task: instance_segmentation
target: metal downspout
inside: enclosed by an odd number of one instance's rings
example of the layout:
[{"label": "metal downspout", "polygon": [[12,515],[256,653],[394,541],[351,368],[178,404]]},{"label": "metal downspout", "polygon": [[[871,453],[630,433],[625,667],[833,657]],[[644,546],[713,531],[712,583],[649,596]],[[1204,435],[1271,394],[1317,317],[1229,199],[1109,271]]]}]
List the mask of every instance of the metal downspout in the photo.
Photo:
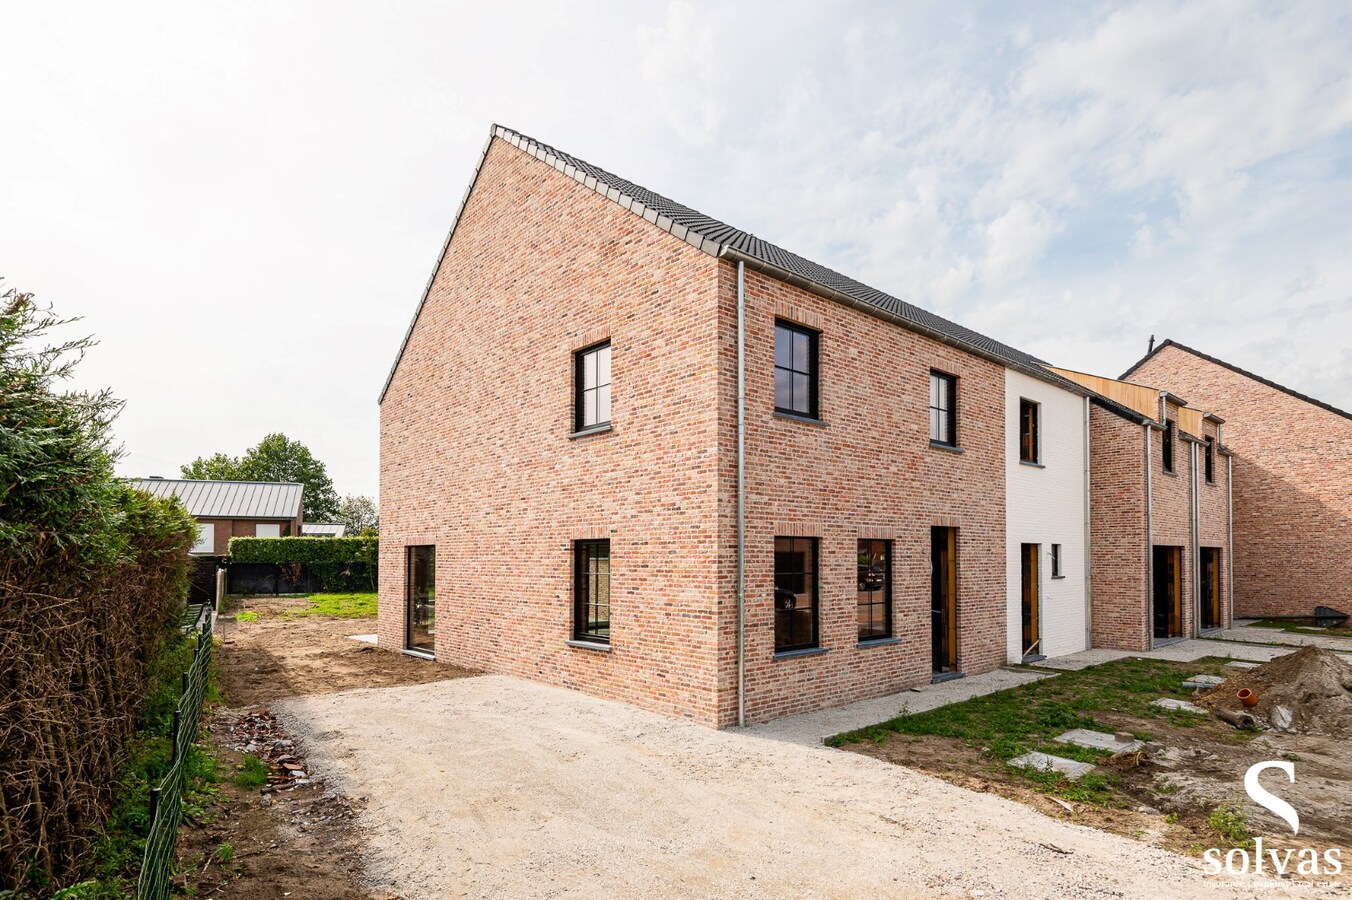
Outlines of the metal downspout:
[{"label": "metal downspout", "polygon": [[736,608],[737,722],[739,727],[746,727],[745,680],[745,263],[738,259],[737,266],[737,404],[736,495],[736,560],[737,604]]},{"label": "metal downspout", "polygon": [[[1227,456],[1227,502],[1228,506],[1227,537],[1227,578],[1229,593],[1229,622],[1227,627],[1234,628],[1234,612],[1235,608],[1234,591],[1234,569],[1235,565],[1234,548],[1233,505],[1233,456]],[[1218,444],[1220,443],[1218,430]]]},{"label": "metal downspout", "polygon": [[1084,463],[1084,541],[1083,552],[1085,611],[1085,649],[1092,649],[1092,588],[1091,565],[1092,560],[1091,543],[1091,448],[1090,426],[1091,422],[1091,401],[1089,397],[1084,397],[1084,436],[1083,441]]},{"label": "metal downspout", "polygon": [[1146,570],[1147,574],[1145,620],[1147,642],[1147,649],[1154,649],[1153,625],[1154,577],[1153,559],[1152,482],[1151,425],[1143,424],[1146,496],[1145,516],[1146,520]]},{"label": "metal downspout", "polygon": [[1192,514],[1191,518],[1192,546],[1191,550],[1192,604],[1194,608],[1193,637],[1201,637],[1200,579],[1201,570],[1200,563],[1200,496],[1198,475],[1199,447],[1198,443],[1191,443],[1191,500]]}]

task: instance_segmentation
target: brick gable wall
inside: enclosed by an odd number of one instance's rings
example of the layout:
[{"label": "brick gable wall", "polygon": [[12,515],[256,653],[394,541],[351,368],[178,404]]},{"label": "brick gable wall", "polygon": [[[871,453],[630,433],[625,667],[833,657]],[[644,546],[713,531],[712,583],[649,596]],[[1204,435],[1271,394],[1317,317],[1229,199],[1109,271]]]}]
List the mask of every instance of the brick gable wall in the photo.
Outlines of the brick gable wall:
[{"label": "brick gable wall", "polygon": [[1238,616],[1309,615],[1317,603],[1352,612],[1352,421],[1171,345],[1160,350],[1132,373],[1133,380],[1158,384],[1186,397],[1190,403],[1225,418],[1224,439],[1234,453],[1235,611]]},{"label": "brick gable wall", "polygon": [[[406,545],[436,544],[437,656],[442,661],[554,683],[715,725],[718,529],[717,262],[504,143],[494,140],[381,408],[381,553],[379,631],[382,647],[404,646]],[[573,540],[602,536],[611,540],[614,642],[609,652],[571,647]],[[605,338],[612,340],[613,431],[572,440],[573,351]]]},{"label": "brick gable wall", "polygon": [[1090,419],[1091,466],[1091,626],[1093,647],[1140,651],[1149,649],[1150,642],[1145,619],[1147,601],[1149,550],[1146,539],[1146,483],[1142,427],[1093,404]]}]

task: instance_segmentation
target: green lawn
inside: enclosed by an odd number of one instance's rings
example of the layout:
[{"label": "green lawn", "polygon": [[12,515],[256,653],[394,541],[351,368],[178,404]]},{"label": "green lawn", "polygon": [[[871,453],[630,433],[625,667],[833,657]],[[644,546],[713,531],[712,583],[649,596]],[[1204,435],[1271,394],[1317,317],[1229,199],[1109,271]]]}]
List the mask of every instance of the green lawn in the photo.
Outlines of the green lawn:
[{"label": "green lawn", "polygon": [[313,594],[308,597],[310,604],[304,608],[290,611],[287,615],[298,616],[314,615],[339,618],[374,618],[377,614],[377,593],[329,593]]},{"label": "green lawn", "polygon": [[[1148,720],[1158,720],[1179,727],[1189,727],[1207,719],[1191,713],[1161,710],[1150,703],[1162,696],[1188,700],[1193,693],[1182,688],[1182,679],[1195,673],[1221,674],[1225,660],[1214,657],[1186,664],[1144,659],[1123,659],[1074,672],[1065,672],[1050,678],[921,713],[904,714],[883,723],[834,736],[828,742],[834,748],[861,741],[884,742],[891,734],[949,737],[987,753],[995,762],[1004,763],[1031,750],[1097,764],[1108,752],[1053,742],[1054,737],[1074,727],[1113,732],[1115,727],[1099,720],[1104,713],[1117,713]],[[1106,799],[1112,788],[1112,772],[1092,773],[1074,784],[1061,784],[1057,793],[1073,792],[1079,800]],[[1047,790],[1061,778],[1056,774],[1014,769]],[[1147,740],[1154,736],[1147,730],[1133,731],[1137,738]]]},{"label": "green lawn", "polygon": [[1252,627],[1258,627],[1284,631],[1290,633],[1297,633],[1338,637],[1346,637],[1352,634],[1352,620],[1345,620],[1343,625],[1335,627],[1314,627],[1314,620],[1312,616],[1308,621],[1289,621],[1264,619],[1251,623]]}]

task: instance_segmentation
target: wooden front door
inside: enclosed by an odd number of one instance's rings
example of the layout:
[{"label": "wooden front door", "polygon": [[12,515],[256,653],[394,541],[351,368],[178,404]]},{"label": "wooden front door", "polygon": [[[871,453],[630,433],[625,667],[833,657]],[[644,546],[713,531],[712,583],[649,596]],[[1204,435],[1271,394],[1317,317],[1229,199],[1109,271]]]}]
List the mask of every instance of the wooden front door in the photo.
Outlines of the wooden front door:
[{"label": "wooden front door", "polygon": [[957,671],[957,615],[956,546],[957,530],[949,527],[933,527],[931,554],[932,580],[932,640],[933,672],[944,673]]},{"label": "wooden front door", "polygon": [[1040,642],[1039,571],[1040,544],[1021,544],[1021,566],[1022,654],[1026,656],[1036,651]]},{"label": "wooden front door", "polygon": [[1220,628],[1222,624],[1221,609],[1220,566],[1220,548],[1200,548],[1201,582],[1200,586],[1201,624],[1202,629],[1211,629]]},{"label": "wooden front door", "polygon": [[1182,636],[1181,613],[1182,594],[1181,583],[1181,548],[1156,546],[1153,550],[1154,575],[1153,582],[1154,593],[1152,614],[1154,639],[1164,639]]}]

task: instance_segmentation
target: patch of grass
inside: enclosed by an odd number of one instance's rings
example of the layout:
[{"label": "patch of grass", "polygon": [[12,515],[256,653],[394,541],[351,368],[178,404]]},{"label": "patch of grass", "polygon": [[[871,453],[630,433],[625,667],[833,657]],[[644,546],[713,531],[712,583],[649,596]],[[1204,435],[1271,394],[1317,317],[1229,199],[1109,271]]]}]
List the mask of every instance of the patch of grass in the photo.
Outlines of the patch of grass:
[{"label": "patch of grass", "polygon": [[1208,819],[1208,824],[1232,846],[1244,848],[1249,846],[1252,842],[1252,835],[1248,827],[1246,816],[1238,806],[1220,806],[1213,810]]},{"label": "patch of grass", "polygon": [[253,623],[259,621],[259,613],[255,611],[244,611],[236,614],[235,618],[237,623]]},{"label": "patch of grass", "polygon": [[288,611],[287,616],[308,616],[312,615],[339,618],[374,618],[377,614],[377,593],[322,593],[309,595],[310,605],[302,609]]},{"label": "patch of grass", "polygon": [[[1187,700],[1192,694],[1181,687],[1185,677],[1194,673],[1220,674],[1224,664],[1222,659],[1212,657],[1184,665],[1157,659],[1123,659],[1049,678],[920,713],[902,715],[877,725],[833,736],[827,743],[834,748],[861,741],[884,742],[891,734],[936,736],[957,739],[988,754],[995,762],[1003,764],[1032,750],[1096,765],[1109,755],[1106,751],[1055,742],[1054,737],[1072,728],[1111,731],[1096,715],[1118,713],[1144,718],[1161,718],[1176,726],[1190,727],[1206,720],[1194,714],[1162,710],[1150,704],[1161,696]],[[1109,803],[1119,779],[1113,772],[1091,772],[1074,783],[1058,773],[1016,768],[1009,769],[1032,783],[1035,788],[1073,801]]]},{"label": "patch of grass", "polygon": [[213,856],[223,865],[228,864],[233,857],[234,850],[232,844],[227,841],[221,843],[215,850]]},{"label": "patch of grass", "polygon": [[269,772],[268,767],[261,758],[253,754],[245,754],[241,763],[236,766],[236,773],[232,779],[235,785],[246,790],[250,790],[260,788],[266,784]]},{"label": "patch of grass", "polygon": [[1315,626],[1313,617],[1307,620],[1290,621],[1263,619],[1251,623],[1252,627],[1280,630],[1291,633],[1344,637],[1352,633],[1352,619],[1346,620],[1342,625],[1325,627]]}]

